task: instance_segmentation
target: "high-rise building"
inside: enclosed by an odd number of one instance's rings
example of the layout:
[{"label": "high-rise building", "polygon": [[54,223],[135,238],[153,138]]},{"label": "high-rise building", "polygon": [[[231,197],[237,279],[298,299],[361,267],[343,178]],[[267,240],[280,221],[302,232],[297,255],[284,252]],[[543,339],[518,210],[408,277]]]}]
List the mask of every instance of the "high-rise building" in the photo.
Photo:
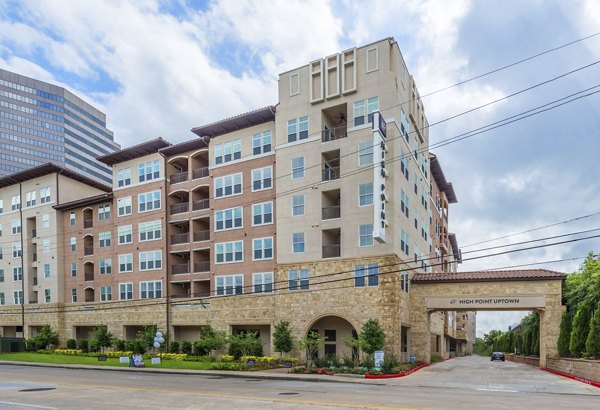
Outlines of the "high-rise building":
[{"label": "high-rise building", "polygon": [[111,183],[111,169],[104,164],[96,160],[96,157],[116,151],[121,147],[114,140],[112,131],[106,128],[106,115],[67,90],[61,87],[15,73],[0,69],[0,177],[50,162],[85,175],[103,183]]}]

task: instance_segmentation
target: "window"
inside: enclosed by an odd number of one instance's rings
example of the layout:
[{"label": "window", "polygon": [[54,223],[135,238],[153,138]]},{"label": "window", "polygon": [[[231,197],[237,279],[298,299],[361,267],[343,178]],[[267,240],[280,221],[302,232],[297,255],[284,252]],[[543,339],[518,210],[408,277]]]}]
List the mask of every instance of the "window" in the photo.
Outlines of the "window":
[{"label": "window", "polygon": [[[357,126],[365,124],[365,112],[366,114],[366,122],[371,123],[373,122],[373,113],[379,110],[379,101],[378,97],[371,97],[366,102],[366,106],[364,100],[354,102],[354,126]],[[366,107],[366,113],[365,110],[365,105]]]},{"label": "window", "polygon": [[69,220],[70,226],[74,226],[76,222],[75,212],[74,211],[70,211],[69,216]]},{"label": "window", "polygon": [[145,182],[160,178],[159,159],[151,161],[145,163],[139,164],[138,169],[138,176],[139,182]]},{"label": "window", "polygon": [[1,246],[0,247],[0,260],[4,259],[3,258],[3,250]]},{"label": "window", "polygon": [[270,166],[268,167],[252,170],[252,192],[256,191],[272,188],[272,167]]},{"label": "window", "polygon": [[15,305],[19,305],[23,304],[23,292],[21,291],[13,291],[13,301]]},{"label": "window", "polygon": [[409,199],[407,195],[403,189],[401,189],[401,211],[408,219],[409,215]]},{"label": "window", "polygon": [[43,242],[43,253],[49,253],[50,247],[50,239],[44,239]]},{"label": "window", "polygon": [[305,195],[301,194],[300,195],[296,195],[292,196],[292,216],[299,216],[304,215],[304,196]]},{"label": "window", "polygon": [[124,226],[118,227],[118,243],[119,245],[132,243],[132,225],[128,225]]},{"label": "window", "polygon": [[308,139],[308,128],[309,124],[308,120],[308,116],[304,116],[297,119],[288,120],[288,142],[294,142],[298,140]]},{"label": "window", "polygon": [[133,298],[133,284],[131,283],[120,283],[119,286],[119,299],[122,300],[132,300]]},{"label": "window", "polygon": [[1,231],[3,231],[2,226],[2,224],[0,224],[0,237],[1,237],[3,232]]},{"label": "window", "polygon": [[244,286],[243,275],[224,275],[222,276],[216,276],[216,295],[224,295],[243,294]]},{"label": "window", "polygon": [[0,269],[0,283],[4,282],[4,270],[2,269]]},{"label": "window", "polygon": [[404,271],[402,271],[400,272],[401,280],[401,288],[404,292],[408,293],[409,291],[409,276],[408,272]]},{"label": "window", "polygon": [[72,303],[77,303],[77,290],[76,288],[72,288],[71,291],[71,297]]},{"label": "window", "polygon": [[22,280],[22,267],[13,267],[13,282],[18,282]]},{"label": "window", "polygon": [[138,206],[139,212],[143,212],[160,209],[161,207],[161,196],[160,191],[155,191],[147,193],[138,194]]},{"label": "window", "polygon": [[364,206],[373,205],[373,183],[367,183],[365,184],[360,184],[359,187],[359,206]]},{"label": "window", "polygon": [[99,220],[109,220],[110,218],[110,204],[103,204],[98,207],[98,216]]},{"label": "window", "polygon": [[40,189],[40,203],[44,204],[45,203],[49,203],[51,199],[51,188],[49,187],[44,187]]},{"label": "window", "polygon": [[217,178],[215,180],[215,197],[217,198],[235,195],[242,193],[242,173],[237,173],[239,174],[235,174]]},{"label": "window", "polygon": [[107,232],[100,232],[99,235],[99,246],[100,248],[109,247],[111,246],[111,232],[109,231]]},{"label": "window", "polygon": [[269,293],[273,292],[273,272],[266,272],[264,273],[253,273],[252,279],[253,293]]},{"label": "window", "polygon": [[132,272],[133,270],[133,255],[131,254],[121,254],[123,255],[119,255],[119,271],[120,273],[127,272]]},{"label": "window", "polygon": [[243,261],[243,241],[237,241],[231,242],[218,243],[215,245],[216,251],[216,263],[225,263],[238,262]]},{"label": "window", "polygon": [[130,168],[126,168],[124,169],[118,170],[117,175],[118,187],[122,187],[131,185],[131,172]]},{"label": "window", "polygon": [[291,162],[292,179],[296,179],[304,177],[304,157],[296,157],[298,158],[293,158]]},{"label": "window", "polygon": [[132,215],[132,198],[130,197],[126,197],[118,199],[117,203],[118,207],[118,216]]},{"label": "window", "polygon": [[26,192],[26,207],[36,206],[36,197],[37,195],[36,191]]},{"label": "window", "polygon": [[373,246],[373,224],[362,224],[364,225],[359,225],[359,247]]},{"label": "window", "polygon": [[300,270],[292,270],[288,271],[288,290],[309,290],[309,269],[302,269]]},{"label": "window", "polygon": [[44,289],[45,304],[46,303],[51,303],[51,289]]},{"label": "window", "polygon": [[369,165],[373,164],[373,146],[372,142],[367,142],[363,143],[359,143],[359,166]]},{"label": "window", "polygon": [[44,278],[50,278],[51,276],[51,269],[50,264],[44,264],[43,267],[43,272]]},{"label": "window", "polygon": [[21,199],[19,195],[17,195],[12,197],[11,198],[11,210],[17,210],[21,208]]},{"label": "window", "polygon": [[243,226],[243,207],[237,207],[216,212],[215,219],[215,230],[220,231],[230,229],[239,228]]},{"label": "window", "polygon": [[5,304],[5,295],[2,291],[2,293],[0,293],[0,306],[6,305]]},{"label": "window", "polygon": [[140,282],[140,299],[162,298],[162,281],[149,281],[147,282]]},{"label": "window", "polygon": [[271,142],[271,131],[268,130],[261,133],[257,133],[253,135],[252,139],[253,151],[253,155],[257,155],[266,153],[271,152],[272,147]]},{"label": "window", "polygon": [[112,287],[110,286],[101,286],[100,289],[100,301],[102,302],[107,301],[111,301],[112,299]]},{"label": "window", "polygon": [[4,200],[0,199],[0,214],[3,213],[3,201]]},{"label": "window", "polygon": [[403,251],[408,257],[409,253],[409,236],[407,232],[402,229],[401,232],[401,251]]},{"label": "window", "polygon": [[139,252],[139,270],[142,271],[154,270],[158,270],[162,268],[162,251],[159,250],[157,251]]},{"label": "window", "polygon": [[162,231],[161,220],[156,221],[141,223],[138,225],[138,229],[139,241],[142,242],[147,241],[158,240],[162,238]]},{"label": "window", "polygon": [[378,286],[379,265],[375,264],[371,264],[367,265],[356,265],[354,272],[354,281],[355,287]]},{"label": "window", "polygon": [[20,243],[13,243],[12,246],[12,254],[13,258],[18,258],[22,256],[22,252],[21,245]]},{"label": "window", "polygon": [[76,277],[77,275],[77,266],[76,262],[72,262],[71,265],[71,277]]},{"label": "window", "polygon": [[297,233],[293,233],[292,236],[292,249],[293,253],[304,253],[305,249],[304,234],[304,232],[299,232]]},{"label": "window", "polygon": [[49,228],[50,224],[49,218],[49,214],[43,214],[42,217],[42,228]]},{"label": "window", "polygon": [[226,163],[231,161],[236,160],[241,158],[241,141],[239,139],[215,145],[215,164],[219,164]]},{"label": "window", "polygon": [[70,240],[70,247],[71,251],[75,251],[76,249],[76,237],[71,237]]},{"label": "window", "polygon": [[21,233],[21,221],[19,220],[12,220],[11,223],[12,235],[16,235]]},{"label": "window", "polygon": [[253,260],[273,259],[273,237],[268,238],[259,238],[253,240]]},{"label": "window", "polygon": [[253,220],[253,226],[256,226],[266,224],[271,224],[273,221],[273,209],[272,202],[264,202],[266,203],[255,204],[252,206]]},{"label": "window", "polygon": [[100,267],[99,271],[101,275],[106,274],[111,274],[112,272],[112,259],[108,258],[110,259],[100,259],[99,262]]}]

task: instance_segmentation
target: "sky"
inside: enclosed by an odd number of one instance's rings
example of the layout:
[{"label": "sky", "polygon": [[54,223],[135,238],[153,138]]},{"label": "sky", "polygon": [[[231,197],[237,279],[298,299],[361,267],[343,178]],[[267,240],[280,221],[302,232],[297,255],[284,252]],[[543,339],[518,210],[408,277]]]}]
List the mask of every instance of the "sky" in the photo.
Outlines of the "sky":
[{"label": "sky", "polygon": [[[463,255],[462,272],[530,264],[535,267],[574,273],[589,252],[599,253],[600,239],[580,239],[599,234],[595,231],[504,248],[499,246],[600,228],[599,166],[600,162],[600,92],[600,79],[600,13],[600,2],[593,0],[485,0],[382,1],[322,0],[235,0],[215,1],[171,0],[100,1],[60,0],[0,0],[0,67],[66,87],[106,113],[108,128],[114,131],[116,141],[124,147],[160,136],[174,143],[195,138],[189,129],[277,102],[277,74],[339,51],[394,36],[423,97],[432,145],[562,99],[560,106],[432,150],[438,156],[447,179],[452,182],[459,202],[450,206],[450,231],[456,233]],[[479,312],[477,336],[518,322],[523,312]],[[469,260],[492,253],[577,239],[569,243]],[[450,86],[539,54],[529,60],[441,91]],[[512,234],[552,225],[518,235]],[[492,242],[480,242],[511,235]]]}]

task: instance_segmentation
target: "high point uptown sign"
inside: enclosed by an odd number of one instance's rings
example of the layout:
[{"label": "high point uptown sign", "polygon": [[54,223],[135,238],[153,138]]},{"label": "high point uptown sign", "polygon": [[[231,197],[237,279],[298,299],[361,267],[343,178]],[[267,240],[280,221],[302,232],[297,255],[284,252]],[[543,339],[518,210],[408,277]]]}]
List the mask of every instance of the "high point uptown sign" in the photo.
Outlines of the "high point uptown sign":
[{"label": "high point uptown sign", "polygon": [[546,302],[544,296],[532,296],[505,295],[501,296],[471,296],[427,297],[427,309],[454,310],[467,309],[470,310],[519,310],[528,309],[545,308]]}]

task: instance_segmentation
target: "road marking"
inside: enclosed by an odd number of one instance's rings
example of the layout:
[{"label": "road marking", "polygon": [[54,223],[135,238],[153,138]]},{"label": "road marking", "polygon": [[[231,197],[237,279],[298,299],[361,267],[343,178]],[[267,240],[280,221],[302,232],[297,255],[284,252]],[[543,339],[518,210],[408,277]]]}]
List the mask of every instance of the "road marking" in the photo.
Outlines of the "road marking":
[{"label": "road marking", "polygon": [[9,402],[4,401],[0,401],[0,404],[4,404],[16,406],[20,406],[36,408],[42,409],[53,410],[58,410],[57,408],[51,407],[34,405],[21,403]]},{"label": "road marking", "polygon": [[500,392],[508,392],[517,393],[520,391],[515,390],[511,390],[497,389],[479,388],[475,390],[481,391],[485,391]]}]

